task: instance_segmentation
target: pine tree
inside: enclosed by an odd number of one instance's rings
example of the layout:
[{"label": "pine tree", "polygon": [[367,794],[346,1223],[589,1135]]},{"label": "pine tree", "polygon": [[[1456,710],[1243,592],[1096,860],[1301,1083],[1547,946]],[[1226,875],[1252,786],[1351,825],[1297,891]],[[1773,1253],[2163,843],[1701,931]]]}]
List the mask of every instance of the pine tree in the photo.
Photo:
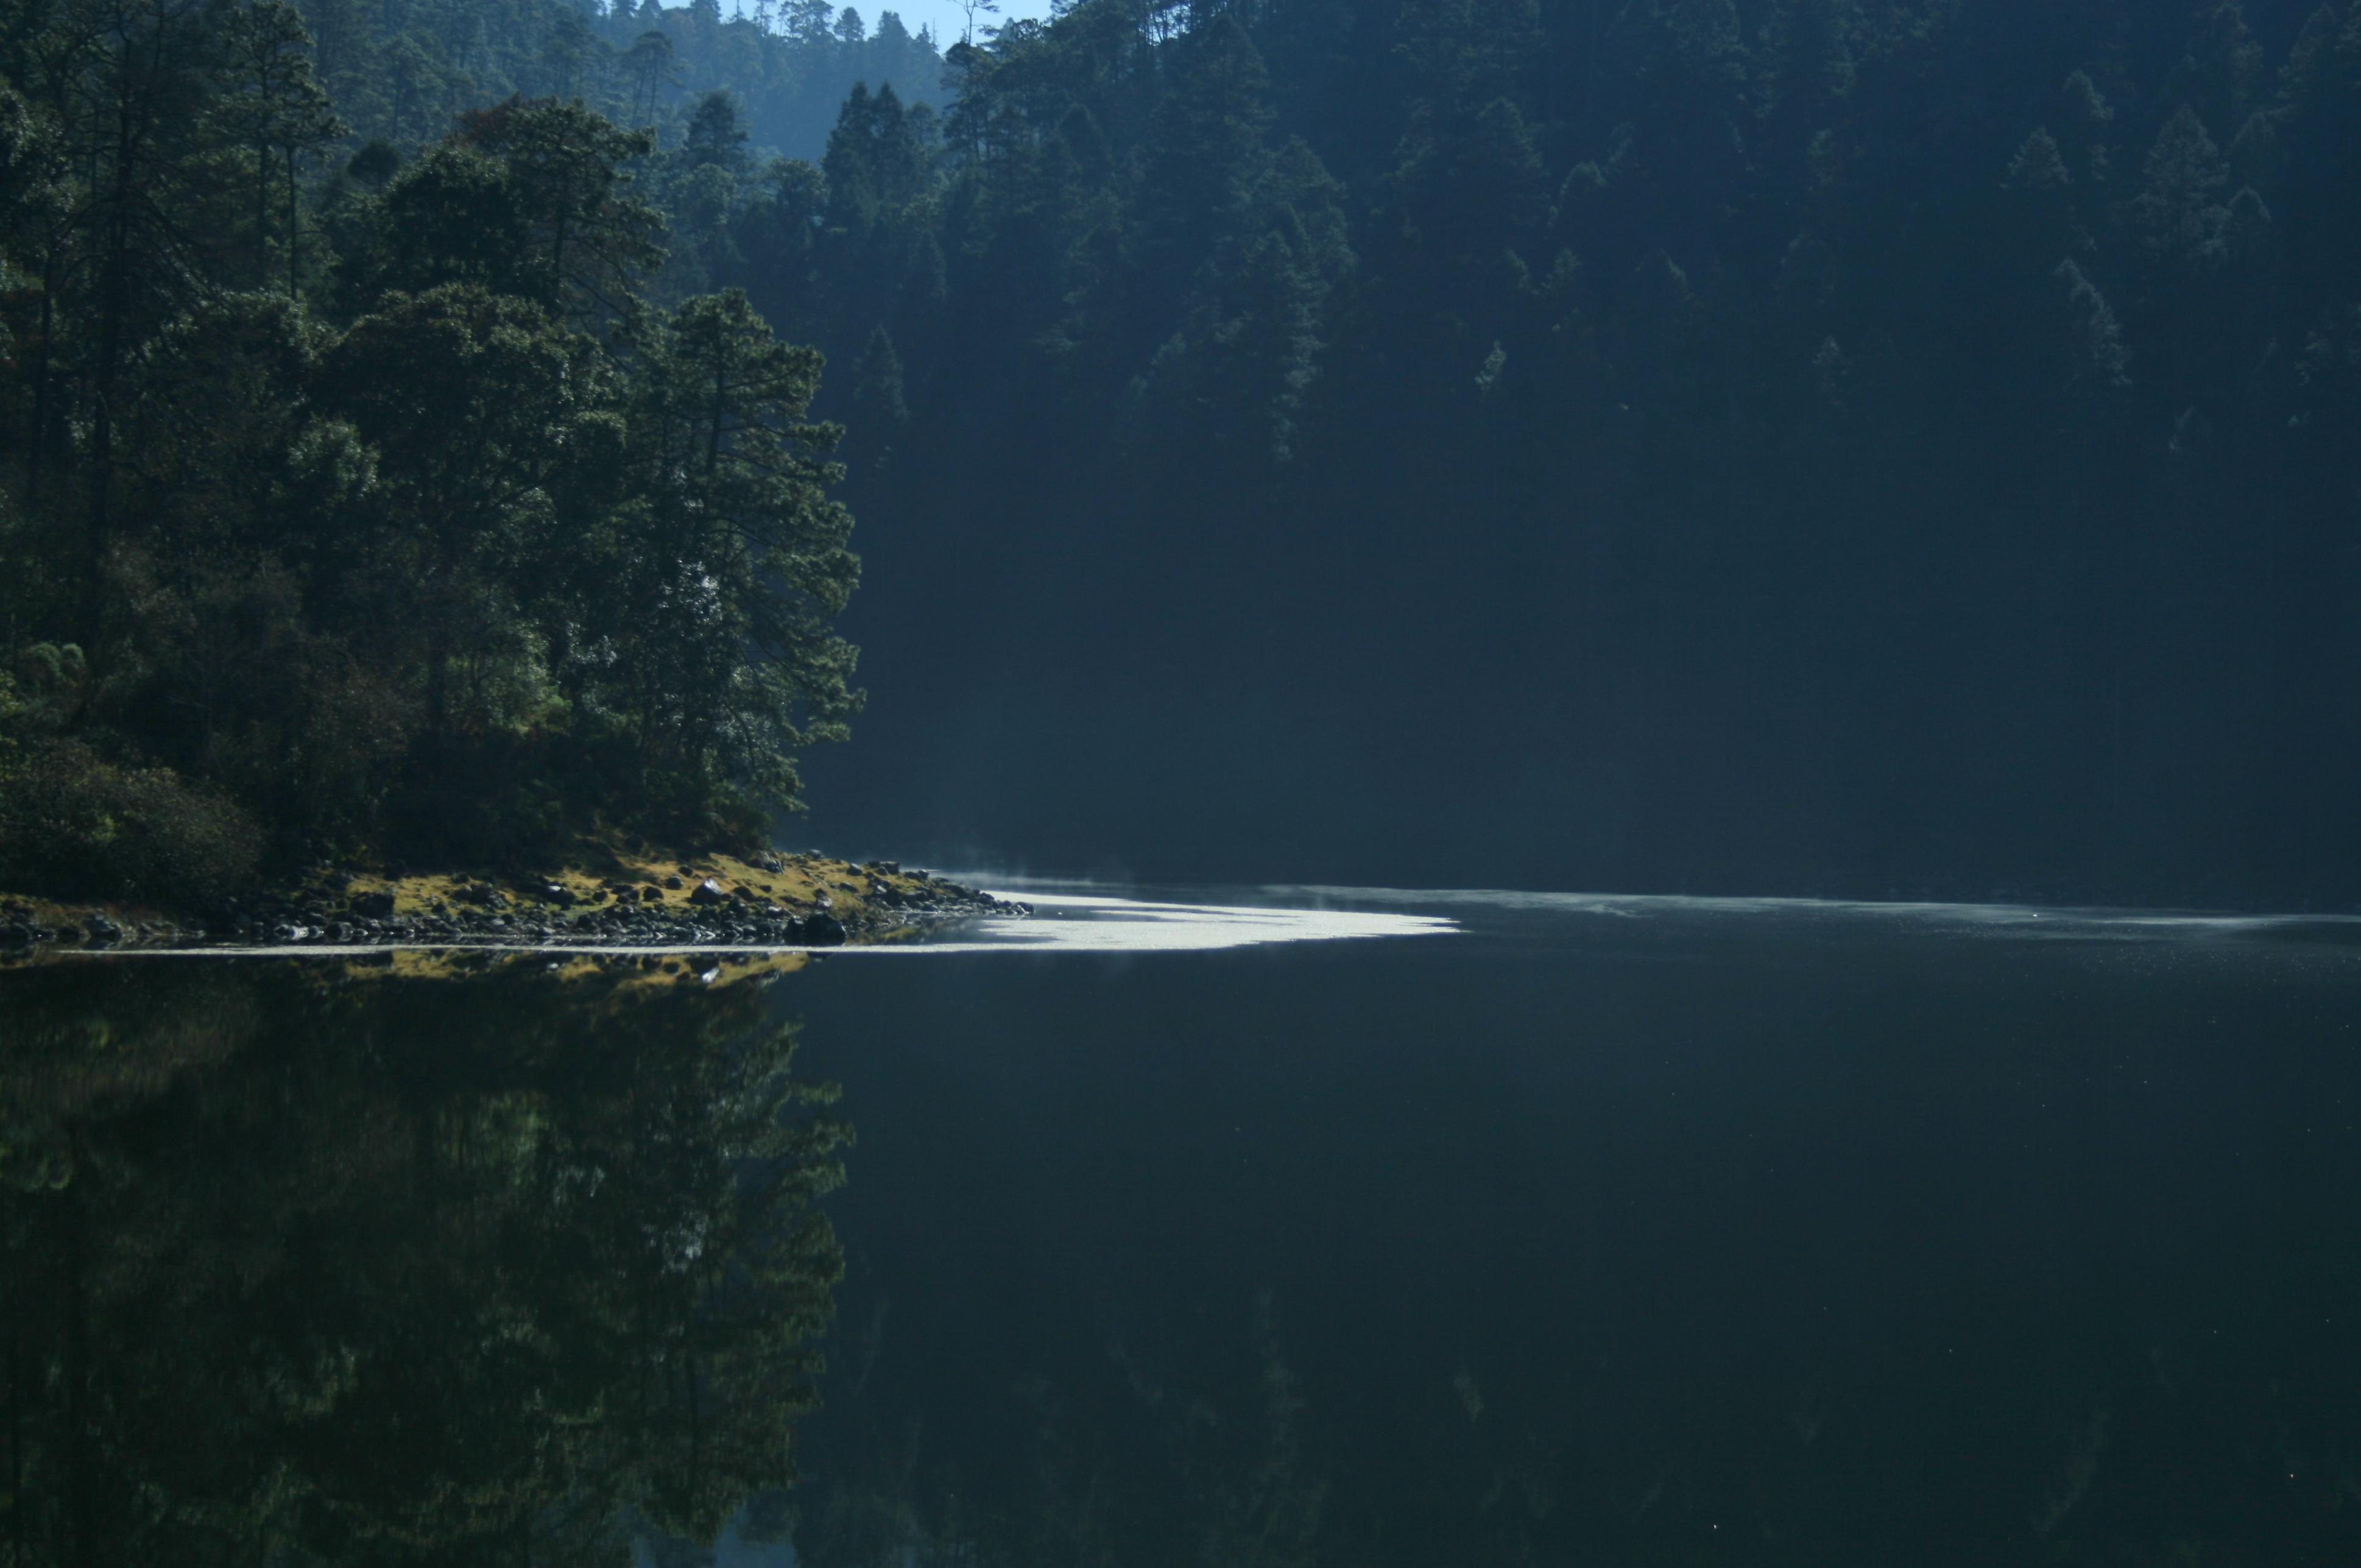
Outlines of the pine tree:
[{"label": "pine tree", "polygon": [[853,367],[851,393],[854,468],[874,475],[887,469],[909,421],[902,362],[884,324],[873,328],[868,343]]},{"label": "pine tree", "polygon": [[601,370],[591,340],[564,328],[538,303],[469,282],[388,296],[324,355],[319,396],[328,411],[349,422],[377,452],[389,521],[408,557],[431,735],[445,740],[466,728],[505,728],[529,717],[530,694],[491,681],[495,672],[522,673],[533,686],[534,652],[522,612],[539,562],[551,553],[559,521],[555,501],[601,396]]},{"label": "pine tree", "polygon": [[2210,240],[2224,215],[2218,199],[2227,179],[2227,165],[2195,110],[2184,104],[2162,128],[2145,162],[2141,185],[2133,203],[2133,219],[2147,249],[2158,259],[2191,260]]},{"label": "pine tree", "polygon": [[635,334],[631,448],[642,549],[631,552],[641,603],[629,632],[642,764],[653,780],[670,779],[697,799],[723,790],[744,801],[793,806],[800,790],[794,757],[804,745],[840,737],[861,697],[849,685],[856,652],[829,628],[858,580],[858,561],[847,546],[851,517],[826,490],[843,476],[829,457],[841,431],[805,421],[821,367],[817,351],[779,344],[740,291],[687,301]]},{"label": "pine tree", "polygon": [[2054,275],[2060,287],[2064,307],[2063,381],[2070,393],[2081,400],[2092,400],[2129,385],[2129,356],[2117,318],[2103,296],[2073,260],[2061,261]]},{"label": "pine tree", "polygon": [[1265,141],[1274,115],[1268,73],[1256,46],[1234,19],[1224,16],[1176,41],[1165,94],[1159,101],[1150,124],[1137,205],[1144,291],[1170,302],[1199,257],[1231,228],[1239,201],[1260,172],[1267,155]]},{"label": "pine tree", "polygon": [[255,168],[257,281],[266,268],[270,239],[267,190],[275,173],[282,170],[286,292],[293,298],[300,291],[302,227],[298,186],[302,159],[348,133],[313,72],[312,42],[299,12],[285,0],[255,0],[230,17],[225,70],[231,89],[218,98],[216,111],[230,139],[248,151]]},{"label": "pine tree", "polygon": [[2254,106],[2265,77],[2265,57],[2247,23],[2241,0],[2201,0],[2191,25],[2188,51],[2175,75],[2173,88],[2203,106],[2220,124],[2240,124]]},{"label": "pine tree", "polygon": [[2070,190],[2073,182],[2055,140],[2046,127],[2036,127],[2012,158],[2003,184],[2006,190],[2031,192],[2053,192]]},{"label": "pine tree", "polygon": [[2091,239],[2075,220],[2075,183],[2057,143],[2046,127],[2036,127],[2012,158],[2002,181],[2009,220],[2001,239],[2007,250],[2006,264],[2014,277],[2031,279],[2054,267],[2059,258],[2090,250]]},{"label": "pine tree", "polygon": [[579,325],[609,322],[629,313],[636,290],[663,258],[661,216],[635,190],[628,167],[653,148],[649,132],[623,130],[578,104],[512,101],[467,115],[454,135],[397,174],[373,206],[370,242],[347,268],[364,300],[390,288],[416,291],[449,281],[472,281],[546,305]]},{"label": "pine tree", "polygon": [[624,58],[624,66],[632,82],[631,116],[634,125],[648,125],[653,118],[667,88],[675,83],[674,67],[675,49],[668,36],[661,30],[651,29],[641,34]]},{"label": "pine tree", "polygon": [[2104,185],[2111,176],[2113,161],[2108,140],[2115,118],[2114,110],[2087,71],[2078,69],[2068,76],[2059,93],[2060,124],[2066,128],[2062,146],[2081,177],[2094,185]]}]

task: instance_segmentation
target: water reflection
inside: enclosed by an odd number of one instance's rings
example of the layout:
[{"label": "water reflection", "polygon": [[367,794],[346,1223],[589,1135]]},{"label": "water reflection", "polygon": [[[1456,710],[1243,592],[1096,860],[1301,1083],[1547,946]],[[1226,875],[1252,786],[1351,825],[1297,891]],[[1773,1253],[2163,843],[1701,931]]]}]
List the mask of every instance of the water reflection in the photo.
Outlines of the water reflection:
[{"label": "water reflection", "polygon": [[814,1200],[840,1182],[850,1128],[828,1110],[833,1090],[795,1078],[796,1029],[769,1018],[759,985],[692,986],[649,974],[560,978],[536,966],[429,980],[323,964],[60,963],[0,977],[0,1247],[5,1247],[5,1560],[16,1564],[622,1562],[636,1535],[709,1539],[744,1503],[792,1477],[794,1420],[808,1409],[842,1254]]}]

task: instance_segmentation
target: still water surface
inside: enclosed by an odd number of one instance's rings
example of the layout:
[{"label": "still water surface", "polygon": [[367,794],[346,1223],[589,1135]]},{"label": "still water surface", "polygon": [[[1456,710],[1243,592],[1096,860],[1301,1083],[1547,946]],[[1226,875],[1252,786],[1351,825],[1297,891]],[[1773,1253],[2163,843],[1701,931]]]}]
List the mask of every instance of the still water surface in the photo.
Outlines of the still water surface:
[{"label": "still water surface", "polygon": [[771,982],[629,968],[583,978],[545,962],[113,958],[0,971],[0,1203],[5,1209],[8,1472],[0,1563],[698,1563],[773,1564],[2354,1563],[2361,1549],[2361,924],[2061,915],[2045,911],[1294,889],[1176,894],[1147,905],[1074,890],[1022,889],[1042,917],[924,948],[844,953]]}]

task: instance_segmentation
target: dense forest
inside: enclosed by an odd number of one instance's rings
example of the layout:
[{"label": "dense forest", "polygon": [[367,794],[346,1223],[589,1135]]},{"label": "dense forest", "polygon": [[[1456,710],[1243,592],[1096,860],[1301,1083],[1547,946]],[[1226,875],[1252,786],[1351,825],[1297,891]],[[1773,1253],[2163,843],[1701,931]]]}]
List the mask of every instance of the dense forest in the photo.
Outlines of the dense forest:
[{"label": "dense forest", "polygon": [[851,429],[855,509],[879,521],[854,626],[875,700],[862,744],[822,760],[821,821],[927,850],[1176,874],[1688,891],[2351,902],[2361,856],[2352,790],[2361,738],[2361,6],[2309,0],[1280,0],[1179,10],[1096,0],[946,59],[958,96],[938,125],[853,99],[828,154],[824,223],[755,263],[747,286],[783,330],[859,368],[830,389]]},{"label": "dense forest", "polygon": [[[170,815],[176,852],[352,841],[505,842],[589,810],[749,832],[798,790],[792,755],[842,729],[850,647],[830,629],[847,598],[846,510],[864,518],[870,587],[845,620],[875,697],[860,745],[813,759],[819,827],[928,854],[1025,855],[1068,870],[1625,888],[2324,901],[2351,899],[2361,832],[2361,6],[2291,0],[1097,0],[977,30],[938,55],[928,35],[810,7],[6,0],[8,835],[34,845]],[[170,880],[139,831],[115,835],[121,880]]]},{"label": "dense forest", "polygon": [[817,158],[827,143],[839,106],[855,84],[893,85],[909,103],[932,103],[938,94],[940,60],[931,32],[911,33],[891,9],[879,13],[873,29],[854,6],[833,7],[823,0],[766,1],[725,20],[714,0],[699,0],[686,7],[577,5],[569,0],[444,0],[438,4],[369,5],[364,0],[308,0],[299,7],[313,40],[313,71],[359,139],[381,138],[404,149],[443,137],[458,114],[511,96],[577,99],[622,123],[653,126],[675,142],[684,115],[706,92],[730,93],[754,143],[771,153]]},{"label": "dense forest", "polygon": [[304,17],[287,4],[29,4],[8,8],[0,105],[0,325],[6,329],[0,412],[11,435],[0,496],[1,602],[11,653],[0,700],[0,873],[36,891],[202,900],[284,861],[337,852],[499,861],[538,853],[599,819],[680,839],[760,840],[771,809],[795,803],[796,750],[843,730],[853,652],[830,628],[856,580],[830,427],[805,418],[821,367],[814,349],[780,343],[740,291],[697,289],[668,258],[654,192],[690,204],[732,168],[743,138],[723,97],[677,116],[670,148],[572,99],[509,97],[461,112],[424,146],[353,140],[351,112],[404,120],[402,34],[358,52],[378,72],[339,96]]}]

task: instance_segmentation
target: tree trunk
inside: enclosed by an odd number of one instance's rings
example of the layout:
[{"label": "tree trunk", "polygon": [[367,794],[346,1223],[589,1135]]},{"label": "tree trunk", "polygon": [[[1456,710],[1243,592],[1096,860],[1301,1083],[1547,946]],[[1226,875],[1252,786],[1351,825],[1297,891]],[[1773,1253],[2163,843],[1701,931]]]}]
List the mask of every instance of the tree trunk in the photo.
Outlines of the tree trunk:
[{"label": "tree trunk", "polygon": [[38,342],[34,378],[34,396],[27,451],[27,503],[38,504],[41,494],[49,425],[52,420],[52,352],[56,273],[56,246],[51,244],[45,258]]},{"label": "tree trunk", "polygon": [[298,150],[291,145],[287,150],[287,223],[289,234],[289,297],[291,302],[300,297],[299,273],[300,258],[300,220],[298,181]]}]

